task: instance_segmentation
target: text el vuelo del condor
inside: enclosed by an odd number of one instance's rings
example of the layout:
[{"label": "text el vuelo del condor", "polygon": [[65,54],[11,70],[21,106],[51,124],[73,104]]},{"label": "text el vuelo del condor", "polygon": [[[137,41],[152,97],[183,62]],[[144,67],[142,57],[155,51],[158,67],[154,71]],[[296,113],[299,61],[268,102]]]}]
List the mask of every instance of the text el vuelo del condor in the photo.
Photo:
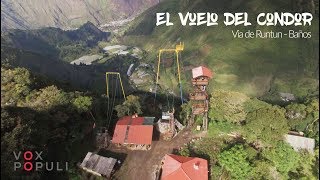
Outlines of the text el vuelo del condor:
[{"label": "text el vuelo del condor", "polygon": [[[311,26],[311,22],[313,18],[312,14],[307,12],[301,13],[275,12],[273,13],[259,13],[256,17],[256,21],[258,25],[263,26],[277,26],[275,25],[284,26]],[[192,13],[188,12],[184,14],[182,13],[178,13],[179,18],[182,26],[198,26],[202,25],[211,26],[218,25],[218,21],[219,17],[217,13],[209,13],[211,12],[203,13]],[[223,14],[224,18],[223,24],[227,26],[233,25],[236,26],[240,25],[247,26],[253,25],[249,21],[249,17],[248,13],[244,12],[234,13],[229,13],[227,12]],[[156,13],[156,26],[162,25],[169,26],[175,25],[170,21],[170,13],[167,12],[163,13]]]}]

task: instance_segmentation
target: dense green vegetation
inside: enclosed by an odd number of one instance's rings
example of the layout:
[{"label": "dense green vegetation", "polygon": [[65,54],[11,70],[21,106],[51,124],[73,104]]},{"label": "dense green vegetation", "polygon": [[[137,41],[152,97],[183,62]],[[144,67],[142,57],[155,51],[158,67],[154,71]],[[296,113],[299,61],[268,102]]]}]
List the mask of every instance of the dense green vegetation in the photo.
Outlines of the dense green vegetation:
[{"label": "dense green vegetation", "polygon": [[129,95],[123,103],[124,104],[117,105],[115,108],[116,112],[117,110],[117,115],[118,117],[122,117],[126,115],[132,115],[136,113],[139,115],[140,114],[142,114],[140,101],[138,96]]},{"label": "dense green vegetation", "polygon": [[[24,171],[13,172],[13,164],[14,160],[13,151],[26,151],[24,150],[43,151],[43,160],[52,161],[69,162],[69,171],[76,171],[76,164],[86,153],[86,152],[95,148],[93,123],[102,126],[106,124],[105,120],[106,114],[105,110],[107,99],[87,92],[80,92],[69,89],[61,89],[51,82],[47,80],[32,74],[27,70],[23,68],[12,68],[4,63],[1,68],[1,161],[1,178],[7,179],[14,176],[19,177],[25,173]],[[32,177],[37,178],[45,178],[49,173],[51,178],[67,178],[70,174],[66,172],[57,172],[53,173],[42,171],[32,173]]]},{"label": "dense green vegetation", "polygon": [[249,163],[248,160],[248,155],[246,151],[244,149],[242,145],[236,145],[230,149],[226,150],[223,151],[219,154],[218,159],[222,167],[229,171],[233,179],[247,179],[248,176],[252,168]]},{"label": "dense green vegetation", "polygon": [[[210,167],[211,179],[314,179],[318,179],[319,159],[318,153],[319,149],[319,117],[318,113],[319,109],[319,102],[318,97],[310,98],[301,103],[293,102],[284,107],[269,104],[255,98],[249,98],[243,93],[221,90],[213,91],[210,101],[208,136],[203,139],[190,143],[179,152],[181,155],[202,157],[209,160]],[[316,141],[316,147],[314,153],[307,152],[301,149],[299,152],[294,151],[292,147],[284,141],[284,136],[290,130],[303,132],[306,137],[314,138]],[[186,103],[181,111],[184,115],[190,110]]]},{"label": "dense green vegetation", "polygon": [[281,109],[274,106],[274,107],[270,108],[266,108],[258,109],[255,111],[248,113],[247,117],[246,118],[246,125],[244,129],[243,128],[243,133],[249,143],[256,143],[260,145],[266,146],[270,146],[279,140],[283,139],[283,135],[287,133],[289,130],[288,124],[286,119],[285,118],[284,113]]}]

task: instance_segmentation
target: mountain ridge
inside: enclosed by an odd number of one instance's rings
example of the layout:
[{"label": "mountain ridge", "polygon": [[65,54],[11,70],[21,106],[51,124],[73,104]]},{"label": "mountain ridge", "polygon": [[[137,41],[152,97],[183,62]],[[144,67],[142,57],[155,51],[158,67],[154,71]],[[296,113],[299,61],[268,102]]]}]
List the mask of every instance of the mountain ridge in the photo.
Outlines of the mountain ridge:
[{"label": "mountain ridge", "polygon": [[[91,49],[97,45],[99,41],[107,41],[111,33],[102,31],[99,29],[92,23],[88,21],[76,30],[70,30],[66,31],[59,29],[61,28],[48,27],[40,29],[29,30],[25,30],[13,29],[2,33],[1,38],[2,41],[1,46],[15,47],[16,48],[50,56],[56,59],[60,59],[64,60],[71,61],[84,55],[90,52]],[[69,54],[72,57],[68,57]]]},{"label": "mountain ridge", "polygon": [[71,29],[76,28],[88,21],[92,22],[96,25],[104,24],[110,21],[123,19],[134,16],[148,8],[157,4],[160,0],[149,0],[145,1],[141,0],[108,0],[100,1],[88,0],[84,1],[80,0],[54,0],[50,1],[34,0],[25,0],[19,1],[1,0],[1,31],[5,31],[9,29],[35,29],[45,27],[57,27],[63,29]]}]

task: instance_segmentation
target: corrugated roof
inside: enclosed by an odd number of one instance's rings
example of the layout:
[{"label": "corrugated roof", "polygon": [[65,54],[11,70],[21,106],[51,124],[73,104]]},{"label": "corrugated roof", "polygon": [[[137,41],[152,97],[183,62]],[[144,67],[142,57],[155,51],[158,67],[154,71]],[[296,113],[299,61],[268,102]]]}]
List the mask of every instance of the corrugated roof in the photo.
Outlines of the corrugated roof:
[{"label": "corrugated roof", "polygon": [[144,117],[144,120],[143,125],[153,125],[154,123],[154,119],[156,118],[152,117]]},{"label": "corrugated roof", "polygon": [[211,70],[203,66],[198,66],[200,67],[193,68],[192,71],[192,77],[195,78],[199,77],[204,76],[211,78],[213,77],[213,74]]},{"label": "corrugated roof", "polygon": [[130,121],[132,118],[131,116],[125,116],[121,118],[117,121],[117,125],[128,125]]},{"label": "corrugated roof", "polygon": [[144,121],[144,117],[135,117],[137,118],[133,118],[130,125],[142,125]]},{"label": "corrugated roof", "polygon": [[98,155],[91,152],[88,152],[86,156],[80,166],[83,168],[90,170],[95,172],[107,176],[105,177],[110,177],[111,173],[116,162],[116,159],[112,158],[109,158]]},{"label": "corrugated roof", "polygon": [[119,125],[117,124],[115,128],[115,129],[112,140],[113,143],[123,143],[125,140],[126,133],[127,129],[127,125]]},{"label": "corrugated roof", "polygon": [[112,141],[113,143],[117,143],[124,144],[122,143],[137,144],[151,144],[152,140],[153,128],[153,123],[150,124],[150,121],[151,117],[146,118],[142,117],[138,117],[132,118],[132,116],[126,116],[119,119],[116,125]]},{"label": "corrugated roof", "polygon": [[178,169],[167,176],[160,179],[165,180],[191,180],[188,176],[183,170],[184,169],[180,168]]},{"label": "corrugated roof", "polygon": [[165,155],[164,164],[162,173],[162,177],[165,177],[169,175],[178,170],[181,166],[181,162],[178,161],[169,155]]},{"label": "corrugated roof", "polygon": [[291,135],[287,134],[286,136],[285,134],[285,139],[287,143],[288,143],[297,151],[301,149],[305,149],[309,151],[309,152],[313,152],[315,147],[315,139],[308,138],[299,136]]},{"label": "corrugated roof", "polygon": [[130,126],[129,129],[127,143],[138,144],[143,144],[150,145],[152,142],[153,126],[149,125],[137,125],[133,126]]},{"label": "corrugated roof", "polygon": [[169,154],[165,156],[164,163],[162,167],[162,172],[161,179],[164,180],[175,180],[179,179],[194,180],[207,180],[208,178],[208,165],[207,160],[195,157],[189,157],[179,156],[171,154]]}]

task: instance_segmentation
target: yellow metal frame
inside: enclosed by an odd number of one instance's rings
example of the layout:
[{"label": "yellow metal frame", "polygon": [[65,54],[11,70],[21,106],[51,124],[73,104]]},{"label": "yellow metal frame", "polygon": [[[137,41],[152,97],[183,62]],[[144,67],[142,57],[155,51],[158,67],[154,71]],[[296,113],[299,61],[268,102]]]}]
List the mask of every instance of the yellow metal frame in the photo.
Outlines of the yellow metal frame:
[{"label": "yellow metal frame", "polygon": [[121,73],[115,72],[106,72],[106,94],[109,99],[109,86],[108,79],[108,75],[117,75],[119,77],[120,81],[120,83],[122,91],[124,98],[125,100],[126,98],[126,97],[123,86],[122,81],[120,74]]},{"label": "yellow metal frame", "polygon": [[158,59],[157,73],[156,84],[158,84],[159,76],[160,66],[161,58],[161,54],[164,52],[174,52],[176,54],[177,68],[178,72],[178,76],[179,84],[181,83],[180,71],[179,60],[179,52],[184,50],[184,43],[179,42],[181,43],[175,46],[177,47],[174,49],[161,49],[159,50]]}]

